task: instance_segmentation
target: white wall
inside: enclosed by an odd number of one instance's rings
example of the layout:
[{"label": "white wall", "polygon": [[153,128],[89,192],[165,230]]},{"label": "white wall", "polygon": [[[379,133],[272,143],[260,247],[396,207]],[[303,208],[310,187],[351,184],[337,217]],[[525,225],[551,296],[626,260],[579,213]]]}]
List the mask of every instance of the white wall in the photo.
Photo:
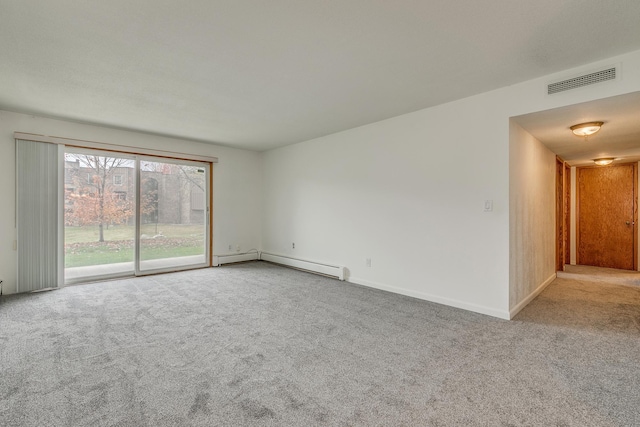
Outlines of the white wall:
[{"label": "white wall", "polygon": [[[510,251],[519,249],[510,247],[509,211],[510,149],[509,117],[640,90],[640,51],[564,72],[298,144],[266,152],[264,160],[263,250],[295,257],[344,265],[349,271],[347,280],[505,318],[510,318],[510,286],[518,286],[516,276],[510,274]],[[589,72],[613,64],[622,64],[623,79],[550,96],[546,95],[546,85],[552,81]],[[494,212],[483,212],[484,199],[494,200]],[[366,267],[364,260],[372,258],[372,267]]]},{"label": "white wall", "polygon": [[[504,134],[502,147],[488,149],[478,142],[475,132],[492,132],[493,113],[488,109],[470,125],[475,130],[449,126],[460,114],[467,116],[480,108],[472,100],[464,105],[449,104],[420,113],[410,114],[264,154],[265,192],[263,250],[270,252],[343,265],[348,267],[348,281],[408,294],[497,315],[503,307],[492,302],[507,299],[507,289],[499,284],[508,281],[508,246],[499,243],[508,239],[508,180],[507,169],[495,166],[508,163],[508,135]],[[483,212],[484,199],[494,200],[494,212]],[[486,287],[464,286],[472,282],[488,283]],[[365,266],[365,258],[371,258],[371,268]]]},{"label": "white wall", "polygon": [[509,280],[511,284],[509,306],[512,317],[538,294],[555,278],[556,222],[555,184],[556,178],[556,155],[514,121],[510,121],[510,275]]},{"label": "white wall", "polygon": [[228,245],[240,245],[242,251],[260,247],[261,205],[260,201],[262,169],[262,154],[255,152],[144,134],[44,118],[4,111],[0,111],[0,156],[5,162],[0,172],[0,279],[4,280],[4,294],[15,293],[16,267],[16,253],[13,249],[13,242],[15,238],[15,145],[13,137],[13,131],[126,145],[132,147],[151,148],[219,157],[219,161],[213,168],[214,193],[213,206],[214,232],[214,255],[228,253]]}]

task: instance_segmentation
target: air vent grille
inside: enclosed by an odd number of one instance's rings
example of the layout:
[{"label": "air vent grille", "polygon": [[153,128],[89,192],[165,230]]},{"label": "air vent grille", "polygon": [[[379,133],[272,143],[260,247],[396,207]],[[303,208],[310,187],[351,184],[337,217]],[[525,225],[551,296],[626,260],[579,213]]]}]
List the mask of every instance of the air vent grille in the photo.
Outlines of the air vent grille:
[{"label": "air vent grille", "polygon": [[615,67],[585,75],[550,84],[548,86],[548,95],[553,94],[601,82],[611,80],[615,80],[616,76],[616,69]]}]

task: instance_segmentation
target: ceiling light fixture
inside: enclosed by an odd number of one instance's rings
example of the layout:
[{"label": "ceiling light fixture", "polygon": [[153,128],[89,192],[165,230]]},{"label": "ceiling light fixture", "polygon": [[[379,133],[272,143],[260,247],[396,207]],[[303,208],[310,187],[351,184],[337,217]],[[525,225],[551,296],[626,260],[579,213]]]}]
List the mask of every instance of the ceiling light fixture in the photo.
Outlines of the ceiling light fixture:
[{"label": "ceiling light fixture", "polygon": [[614,158],[599,158],[593,160],[595,164],[601,166],[605,166],[611,164],[614,160]]},{"label": "ceiling light fixture", "polygon": [[599,131],[604,122],[598,121],[600,122],[588,122],[574,125],[570,127],[571,131],[577,136],[589,136],[594,134]]}]

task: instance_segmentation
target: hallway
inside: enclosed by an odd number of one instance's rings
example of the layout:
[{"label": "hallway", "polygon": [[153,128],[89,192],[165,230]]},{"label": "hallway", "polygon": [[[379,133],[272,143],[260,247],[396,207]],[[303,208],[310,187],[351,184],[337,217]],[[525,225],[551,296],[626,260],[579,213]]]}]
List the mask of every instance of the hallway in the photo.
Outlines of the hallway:
[{"label": "hallway", "polygon": [[558,272],[555,280],[533,301],[513,319],[519,321],[560,326],[597,332],[621,332],[633,336],[634,344],[640,353],[640,272],[585,266],[567,265],[564,272]]}]

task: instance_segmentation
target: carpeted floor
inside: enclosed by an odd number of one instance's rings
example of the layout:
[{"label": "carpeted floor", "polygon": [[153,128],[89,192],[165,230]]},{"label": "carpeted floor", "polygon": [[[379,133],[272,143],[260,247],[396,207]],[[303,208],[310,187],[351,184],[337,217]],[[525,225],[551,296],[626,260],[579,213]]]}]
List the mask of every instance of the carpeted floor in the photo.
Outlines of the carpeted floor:
[{"label": "carpeted floor", "polygon": [[52,292],[4,297],[0,303],[0,426],[317,426],[640,426],[640,287],[559,278],[511,322],[259,262],[225,267],[68,287]]}]

